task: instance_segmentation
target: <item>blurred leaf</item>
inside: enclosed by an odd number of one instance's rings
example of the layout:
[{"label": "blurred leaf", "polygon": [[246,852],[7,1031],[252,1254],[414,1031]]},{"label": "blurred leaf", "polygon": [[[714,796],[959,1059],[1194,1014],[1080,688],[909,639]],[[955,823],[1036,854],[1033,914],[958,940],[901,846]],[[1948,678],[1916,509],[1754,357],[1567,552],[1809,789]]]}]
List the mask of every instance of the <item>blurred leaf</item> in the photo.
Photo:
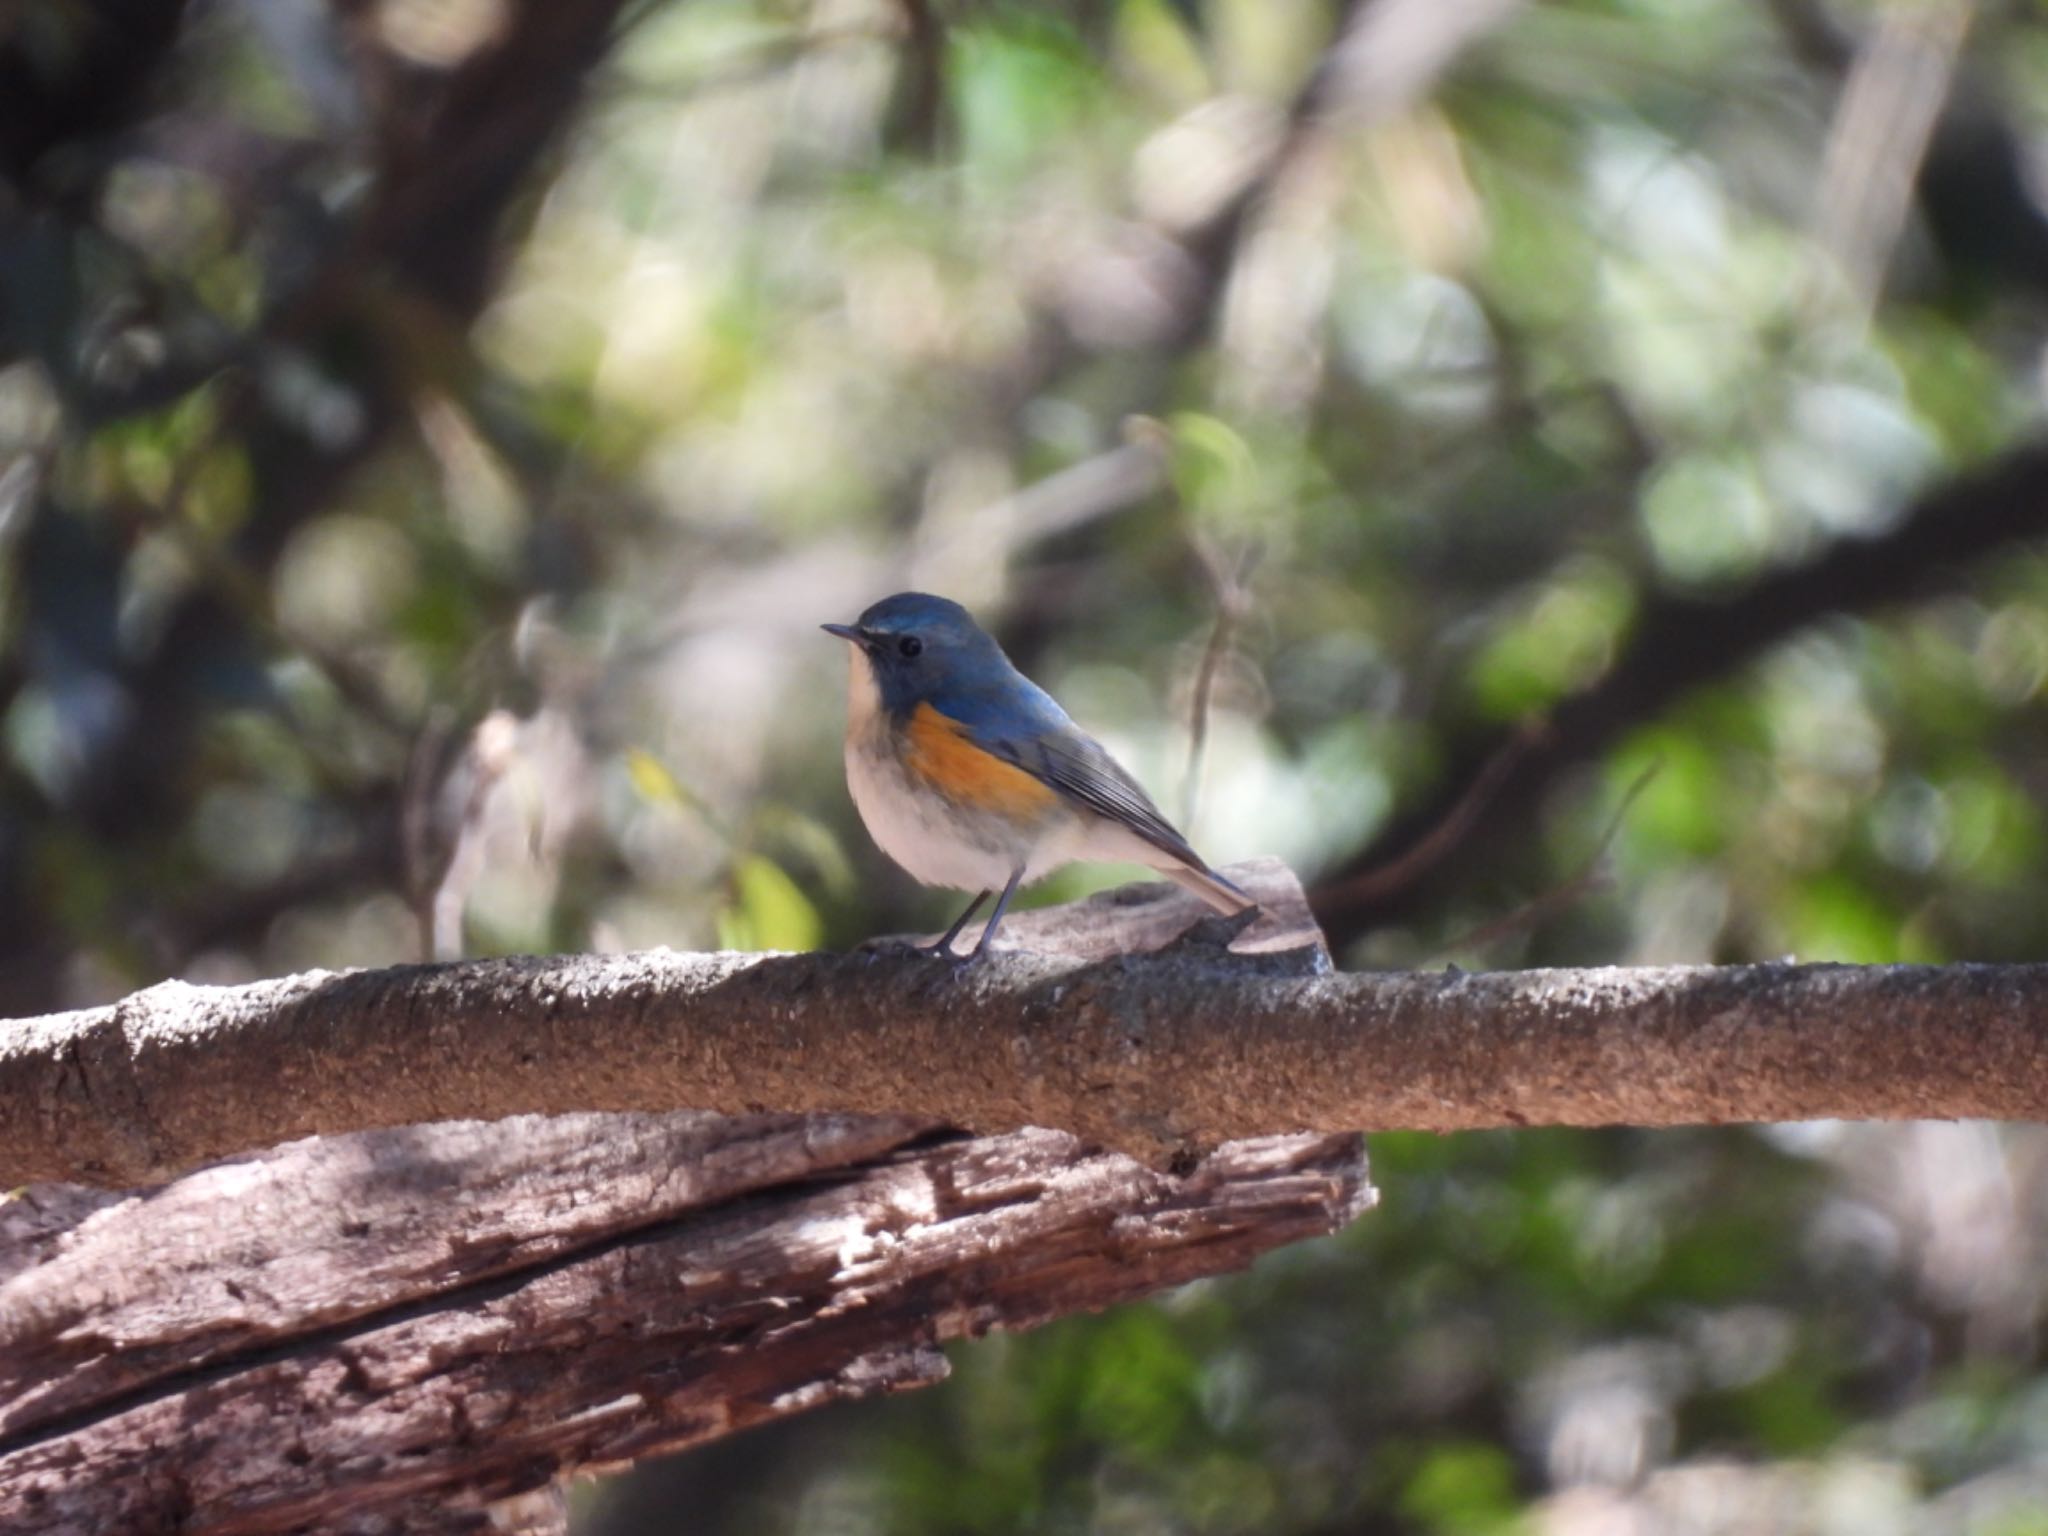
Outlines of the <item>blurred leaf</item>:
[{"label": "blurred leaf", "polygon": [[1502,1449],[1489,1443],[1448,1441],[1432,1446],[1403,1489],[1399,1500],[1402,1512],[1428,1530],[1446,1536],[1505,1536],[1516,1529],[1520,1502],[1515,1493],[1513,1462]]},{"label": "blurred leaf", "polygon": [[1984,762],[1960,766],[1939,782],[1949,818],[1945,865],[1954,877],[1997,887],[2010,887],[2042,869],[2043,819],[2037,803],[1996,764]]},{"label": "blurred leaf", "polygon": [[1093,1338],[1078,1408],[1080,1423],[1091,1435],[1151,1456],[1165,1456],[1181,1443],[1197,1407],[1197,1363],[1167,1317],[1155,1307],[1126,1307],[1103,1319]]},{"label": "blurred leaf", "polygon": [[1661,864],[1675,855],[1708,855],[1722,847],[1727,831],[1724,815],[1732,801],[1726,777],[1727,762],[1696,736],[1678,730],[1658,728],[1638,733],[1612,762],[1607,778],[1616,800],[1632,785],[1650,773],[1617,835],[1618,847],[1649,865]]},{"label": "blurred leaf", "polygon": [[825,823],[794,808],[778,804],[763,807],[756,815],[760,834],[802,859],[824,884],[827,894],[835,900],[845,900],[853,894],[857,882],[854,867],[839,836]]},{"label": "blurred leaf", "polygon": [[1581,559],[1553,572],[1527,609],[1505,623],[1473,663],[1471,686],[1482,711],[1494,719],[1518,719],[1593,681],[1606,668],[1634,607],[1634,595],[1618,570],[1603,561]]},{"label": "blurred leaf", "polygon": [[1901,916],[1887,908],[1872,892],[1845,874],[1829,873],[1808,880],[1789,893],[1782,919],[1789,952],[1802,961],[1879,964],[1901,960]]},{"label": "blurred leaf", "polygon": [[1069,132],[1094,96],[1101,77],[1085,47],[1070,29],[1046,12],[1016,5],[994,7],[990,19],[950,31],[951,58],[948,74],[962,131],[965,168],[994,184],[1022,175],[1043,163],[1045,146]]},{"label": "blurred leaf", "polygon": [[718,915],[719,942],[723,949],[805,951],[817,948],[824,928],[816,908],[778,864],[758,854],[743,856],[735,865],[732,876],[734,901]]},{"label": "blurred leaf", "polygon": [[638,794],[651,804],[665,805],[681,808],[693,805],[693,801],[663,763],[651,753],[641,748],[630,748],[626,754],[626,762],[630,781]]},{"label": "blurred leaf", "polygon": [[1123,0],[1117,7],[1118,48],[1130,71],[1169,100],[1190,106],[1202,99],[1213,87],[1197,42],[1202,25],[1198,0]]},{"label": "blurred leaf", "polygon": [[1196,412],[1181,412],[1170,418],[1170,476],[1185,506],[1209,516],[1241,512],[1256,496],[1259,467],[1249,444],[1239,433],[1215,417]]},{"label": "blurred leaf", "polygon": [[1998,360],[1977,340],[1945,318],[1922,311],[1904,310],[1888,318],[1883,335],[1889,352],[1898,360],[1913,405],[1921,418],[1934,428],[1954,462],[1967,463],[1986,457],[2010,438],[2014,426],[2000,384]]},{"label": "blurred leaf", "polygon": [[1815,1454],[1831,1443],[1843,1428],[1843,1417],[1827,1400],[1827,1387],[1814,1360],[1801,1361],[1734,1395],[1733,1406],[1739,1415],[1742,1433],[1777,1456],[1798,1456]]}]

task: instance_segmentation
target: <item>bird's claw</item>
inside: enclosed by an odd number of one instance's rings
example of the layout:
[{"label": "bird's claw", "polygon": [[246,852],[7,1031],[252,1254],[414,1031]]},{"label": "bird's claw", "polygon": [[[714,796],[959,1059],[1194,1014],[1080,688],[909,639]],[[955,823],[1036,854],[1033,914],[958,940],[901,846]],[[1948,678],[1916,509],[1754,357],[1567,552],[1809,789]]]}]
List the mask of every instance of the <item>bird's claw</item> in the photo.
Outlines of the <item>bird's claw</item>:
[{"label": "bird's claw", "polygon": [[867,959],[920,957],[942,961],[955,970],[962,969],[980,955],[979,949],[962,953],[940,942],[921,944],[894,936],[868,939],[857,946],[855,952]]}]

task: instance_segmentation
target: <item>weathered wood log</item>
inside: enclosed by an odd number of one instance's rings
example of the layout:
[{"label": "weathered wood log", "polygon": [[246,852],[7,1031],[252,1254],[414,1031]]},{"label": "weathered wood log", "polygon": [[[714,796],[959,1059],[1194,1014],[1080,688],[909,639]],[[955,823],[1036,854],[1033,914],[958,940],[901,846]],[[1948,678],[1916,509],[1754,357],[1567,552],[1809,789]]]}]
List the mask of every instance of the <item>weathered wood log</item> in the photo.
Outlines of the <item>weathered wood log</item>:
[{"label": "weathered wood log", "polygon": [[53,1201],[35,1186],[0,1208],[0,1437],[130,1396],[173,1372],[212,1365],[295,1335],[342,1327],[428,1296],[447,1296],[577,1254],[639,1223],[656,1225],[710,1205],[852,1167],[899,1150],[933,1128],[918,1121],[875,1117],[728,1117],[683,1114],[520,1118],[498,1123],[465,1122],[305,1141],[266,1155],[217,1165],[138,1198],[82,1209],[62,1186]]},{"label": "weathered wood log", "polygon": [[13,1272],[0,1285],[0,1530],[68,1536],[162,1529],[217,1536],[309,1529],[413,1530],[405,1510],[470,1511],[562,1476],[684,1446],[834,1399],[924,1385],[945,1374],[944,1341],[1105,1305],[1241,1265],[1272,1246],[1335,1230],[1372,1201],[1357,1136],[1277,1138],[1225,1147],[1185,1175],[1164,1175],[1051,1130],[969,1141],[905,1119],[589,1115],[378,1131],[293,1144],[124,1200],[30,1191],[0,1209]]}]

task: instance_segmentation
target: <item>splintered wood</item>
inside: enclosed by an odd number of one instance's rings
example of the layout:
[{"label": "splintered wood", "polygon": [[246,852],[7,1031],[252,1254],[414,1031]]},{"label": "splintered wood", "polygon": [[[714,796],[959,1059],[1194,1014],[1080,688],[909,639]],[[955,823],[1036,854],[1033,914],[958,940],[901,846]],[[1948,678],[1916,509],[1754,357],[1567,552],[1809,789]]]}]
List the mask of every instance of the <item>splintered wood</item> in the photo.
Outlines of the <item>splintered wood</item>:
[{"label": "splintered wood", "polygon": [[943,1342],[1092,1309],[1244,1265],[1271,1247],[1336,1230],[1373,1201],[1357,1136],[1291,1136],[1225,1146],[1185,1175],[1163,1174],[1051,1130],[967,1140],[906,1119],[590,1115],[413,1128],[297,1143],[122,1200],[30,1188],[0,1208],[0,1234],[13,1270],[0,1284],[0,1529],[81,1536],[141,1528],[224,1534],[407,1526],[406,1507],[475,1512],[575,1471],[630,1462],[829,1401],[928,1384],[945,1375]]}]

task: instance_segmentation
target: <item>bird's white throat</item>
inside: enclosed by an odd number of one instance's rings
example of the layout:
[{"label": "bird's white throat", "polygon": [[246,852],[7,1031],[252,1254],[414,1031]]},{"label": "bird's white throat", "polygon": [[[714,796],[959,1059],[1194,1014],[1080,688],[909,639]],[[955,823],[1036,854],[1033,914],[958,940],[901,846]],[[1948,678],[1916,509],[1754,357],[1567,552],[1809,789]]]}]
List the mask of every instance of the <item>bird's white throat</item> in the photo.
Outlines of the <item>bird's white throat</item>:
[{"label": "bird's white throat", "polygon": [[848,663],[847,728],[849,737],[871,730],[882,708],[881,694],[870,659],[857,647],[849,647]]}]

